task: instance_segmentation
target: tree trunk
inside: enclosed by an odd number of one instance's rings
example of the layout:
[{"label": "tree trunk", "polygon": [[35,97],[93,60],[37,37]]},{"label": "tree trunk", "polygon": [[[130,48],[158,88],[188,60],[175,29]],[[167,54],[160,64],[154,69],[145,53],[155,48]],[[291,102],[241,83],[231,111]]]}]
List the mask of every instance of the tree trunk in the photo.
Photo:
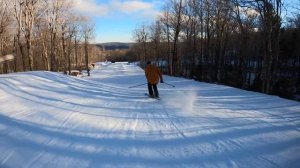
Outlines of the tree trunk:
[{"label": "tree trunk", "polygon": [[63,24],[62,27],[61,37],[62,45],[62,53],[61,60],[63,61],[61,61],[63,65],[63,70],[66,75],[67,73],[67,69],[66,65],[67,67],[66,56],[66,51],[65,36],[65,27]]},{"label": "tree trunk", "polygon": [[[178,46],[177,46],[179,35],[181,28],[182,5],[182,0],[180,0],[178,6],[179,4],[178,9],[174,8],[177,10],[176,13],[177,16],[175,16],[176,18],[176,23],[174,31],[174,37],[173,48],[172,55],[173,53],[172,62],[172,70],[174,74],[175,75],[179,75],[180,70],[179,67],[178,49]],[[177,5],[176,3],[175,5]]]},{"label": "tree trunk", "polygon": [[49,62],[48,53],[46,45],[46,42],[44,37],[42,37],[43,52],[43,57],[44,65],[47,71],[50,71],[50,66]]},{"label": "tree trunk", "polygon": [[16,39],[16,37],[14,36],[13,48],[13,52],[15,56],[14,61],[14,72],[17,72],[18,70],[17,66],[18,68],[18,55],[17,57],[18,53],[17,55],[17,49],[16,44],[17,46],[16,42],[17,44]]},{"label": "tree trunk", "polygon": [[50,44],[51,42],[50,51],[50,56],[51,60],[50,64],[51,62],[50,69],[52,71],[58,71],[58,69],[56,63],[56,44],[55,46],[56,38],[56,33],[52,31],[51,34],[51,40]]},{"label": "tree trunk", "polygon": [[85,57],[86,69],[89,77],[90,75],[89,62],[88,47],[88,40],[86,36],[85,39],[85,45],[84,43],[85,51]]},{"label": "tree trunk", "polygon": [[31,37],[31,33],[29,33],[26,37],[27,52],[29,64],[30,71],[33,71],[34,68],[33,63],[33,58],[32,49],[31,45],[32,47]]},{"label": "tree trunk", "polygon": [[[171,50],[172,52],[171,45],[170,34],[170,30],[169,23],[167,23],[167,43],[168,47],[167,45],[168,49],[168,62],[169,72],[171,76],[173,75],[173,71],[172,66],[173,68],[172,59],[172,54]],[[167,22],[169,22],[169,19],[167,19]]]},{"label": "tree trunk", "polygon": [[22,65],[24,73],[26,70],[26,65],[24,53],[24,48],[22,42],[20,40],[20,34],[17,34],[18,47],[19,47],[20,52],[22,60]]},{"label": "tree trunk", "polygon": [[72,65],[71,58],[71,53],[72,39],[72,35],[70,35],[68,45],[68,49],[69,47],[67,56],[68,58],[67,57],[68,61],[68,69],[70,75],[71,73],[72,68],[71,65]]},{"label": "tree trunk", "polygon": [[77,69],[78,67],[78,41],[76,35],[75,37],[75,63]]}]

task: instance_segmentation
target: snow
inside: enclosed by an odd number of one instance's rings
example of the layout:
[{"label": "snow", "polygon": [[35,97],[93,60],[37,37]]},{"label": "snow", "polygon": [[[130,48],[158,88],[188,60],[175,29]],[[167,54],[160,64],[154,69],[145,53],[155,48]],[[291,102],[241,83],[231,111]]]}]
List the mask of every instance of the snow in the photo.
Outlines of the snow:
[{"label": "snow", "polygon": [[0,75],[0,167],[4,168],[73,167],[71,168],[100,167],[221,167],[250,167],[283,167],[296,168],[300,167],[300,103],[272,96],[237,89],[220,85],[203,83],[176,77],[164,76],[165,81],[177,87],[171,87],[165,84],[158,84],[161,100],[148,98],[143,94],[147,92],[146,84],[135,88],[128,88],[131,86],[146,83],[143,70],[133,64],[123,63],[97,63],[95,69],[91,71],[91,77],[72,77],[52,72],[30,72]]}]

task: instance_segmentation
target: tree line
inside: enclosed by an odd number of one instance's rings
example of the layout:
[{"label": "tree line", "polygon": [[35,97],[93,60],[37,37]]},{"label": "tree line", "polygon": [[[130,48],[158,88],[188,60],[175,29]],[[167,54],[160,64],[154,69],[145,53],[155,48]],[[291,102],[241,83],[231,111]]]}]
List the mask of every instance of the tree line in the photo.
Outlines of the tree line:
[{"label": "tree line", "polygon": [[131,48],[130,57],[133,60],[140,60],[143,62],[150,60],[156,61],[165,73],[176,76],[182,76],[195,79],[201,81],[220,83],[244,89],[253,90],[269,94],[277,94],[282,96],[291,98],[295,92],[300,90],[300,14],[299,9],[293,8],[294,13],[290,14],[282,0],[168,0],[160,15],[155,22],[149,25],[143,24],[134,31],[135,46]]},{"label": "tree line", "polygon": [[[74,13],[71,0],[0,0],[0,58],[3,58],[0,62],[0,73],[40,70],[71,72],[72,69],[88,69],[89,63],[97,60],[99,55],[99,49],[95,46],[90,44],[90,40],[92,40],[94,26],[87,17]],[[6,60],[6,55],[12,55],[13,59]]]}]

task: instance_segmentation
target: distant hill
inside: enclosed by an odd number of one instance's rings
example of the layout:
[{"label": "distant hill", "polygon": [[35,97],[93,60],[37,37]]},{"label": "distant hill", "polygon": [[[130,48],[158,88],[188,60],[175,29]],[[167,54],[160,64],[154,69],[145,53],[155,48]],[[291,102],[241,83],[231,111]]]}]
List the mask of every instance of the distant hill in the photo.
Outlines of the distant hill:
[{"label": "distant hill", "polygon": [[95,44],[95,45],[104,50],[119,50],[124,49],[128,49],[135,43],[127,43],[115,42],[111,42],[109,43],[101,43]]}]

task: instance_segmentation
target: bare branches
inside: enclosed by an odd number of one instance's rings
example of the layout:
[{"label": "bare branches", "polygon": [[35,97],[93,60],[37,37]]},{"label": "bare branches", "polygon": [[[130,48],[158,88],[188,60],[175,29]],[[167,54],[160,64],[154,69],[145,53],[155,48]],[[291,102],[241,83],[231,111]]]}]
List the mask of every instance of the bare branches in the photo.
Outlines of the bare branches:
[{"label": "bare branches", "polygon": [[[87,20],[83,21],[83,17],[74,15],[71,9],[72,7],[71,0],[1,0],[0,3],[0,52],[13,52],[16,54],[15,65],[15,71],[40,70],[46,70],[59,71],[68,69],[69,73],[73,67],[81,66],[84,55],[79,52],[84,50],[81,43],[82,37],[85,37],[86,42],[92,39],[92,29],[93,25]],[[11,41],[4,40],[10,33]],[[83,27],[88,24],[90,29],[86,29],[83,32]],[[3,44],[8,44],[5,49]],[[73,61],[77,63],[73,65]],[[92,52],[89,49],[88,52]]]},{"label": "bare branches", "polygon": [[[143,50],[148,50],[144,57],[153,58],[153,55],[160,55],[160,60],[166,61],[165,68],[170,75],[180,75],[195,78],[204,81],[224,83],[247,89],[255,88],[256,91],[260,91],[266,93],[271,93],[275,84],[279,80],[279,76],[280,56],[280,40],[284,31],[282,28],[283,19],[282,14],[283,4],[283,0],[169,0],[165,7],[161,12],[161,16],[157,21],[161,27],[161,31],[157,37],[157,29],[152,26],[148,30],[151,38]],[[139,38],[137,46],[143,46],[141,38]],[[295,30],[295,39],[299,38],[299,32]],[[297,24],[299,19],[295,19],[293,23],[293,28]],[[159,41],[161,47],[152,47]],[[295,62],[300,62],[295,58],[289,58]]]}]

